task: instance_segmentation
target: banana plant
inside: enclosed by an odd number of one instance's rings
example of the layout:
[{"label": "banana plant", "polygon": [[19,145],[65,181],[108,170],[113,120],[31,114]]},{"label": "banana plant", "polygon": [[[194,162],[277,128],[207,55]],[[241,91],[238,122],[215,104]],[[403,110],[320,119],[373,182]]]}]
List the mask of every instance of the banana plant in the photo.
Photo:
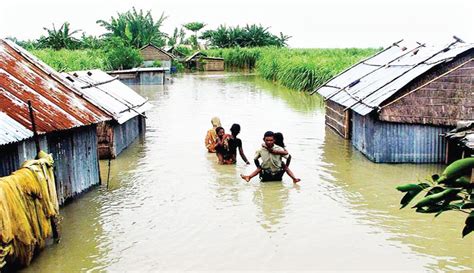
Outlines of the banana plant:
[{"label": "banana plant", "polygon": [[463,238],[474,230],[474,196],[473,192],[474,186],[470,179],[474,168],[474,157],[461,159],[456,161],[447,166],[441,175],[435,174],[429,179],[419,183],[411,183],[397,186],[396,189],[401,192],[405,193],[400,202],[401,209],[405,207],[418,195],[422,192],[426,192],[424,197],[411,207],[419,213],[434,213],[436,217],[446,211],[457,211],[467,214],[465,225],[462,231]]}]

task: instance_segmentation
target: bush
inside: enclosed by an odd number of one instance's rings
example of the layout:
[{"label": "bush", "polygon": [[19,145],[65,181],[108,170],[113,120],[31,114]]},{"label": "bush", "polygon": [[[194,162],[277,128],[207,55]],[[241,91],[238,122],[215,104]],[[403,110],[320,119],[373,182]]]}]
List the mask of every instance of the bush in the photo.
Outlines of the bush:
[{"label": "bush", "polygon": [[161,67],[162,66],[162,62],[159,60],[155,60],[152,65],[154,67]]},{"label": "bush", "polygon": [[105,47],[105,52],[106,52],[105,56],[108,64],[111,69],[116,70],[129,69],[140,66],[143,62],[143,58],[140,54],[139,50],[129,46],[126,46],[124,42],[118,38],[111,38],[107,43]]}]

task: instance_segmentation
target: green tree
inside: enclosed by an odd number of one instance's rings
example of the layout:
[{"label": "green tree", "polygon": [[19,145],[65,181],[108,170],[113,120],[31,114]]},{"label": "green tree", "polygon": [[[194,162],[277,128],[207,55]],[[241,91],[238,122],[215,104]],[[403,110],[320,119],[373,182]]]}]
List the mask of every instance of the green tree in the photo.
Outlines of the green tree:
[{"label": "green tree", "polygon": [[183,29],[181,28],[179,29],[176,27],[173,32],[173,35],[168,38],[168,43],[167,41],[168,46],[178,46],[184,42],[185,38],[185,33]]},{"label": "green tree", "polygon": [[190,42],[196,50],[198,47],[198,31],[199,31],[207,25],[201,22],[189,22],[191,23],[184,24],[183,27],[193,32],[194,32],[194,36],[191,36],[189,40]]},{"label": "green tree", "polygon": [[122,13],[118,13],[116,18],[111,16],[110,21],[98,20],[97,23],[105,28],[109,32],[104,35],[107,38],[116,37],[122,39],[125,45],[132,46],[136,48],[140,48],[148,44],[153,44],[156,46],[160,47],[165,45],[166,34],[160,31],[160,29],[164,21],[167,17],[162,13],[159,19],[155,21],[149,10],[145,13],[141,10],[137,11],[134,7],[132,10]]},{"label": "green tree", "polygon": [[138,49],[132,47],[128,45],[121,39],[117,37],[109,39],[106,44],[104,49],[106,53],[106,57],[108,65],[111,69],[129,69],[140,66],[143,62],[143,59]]},{"label": "green tree", "polygon": [[398,186],[397,189],[405,194],[401,201],[402,208],[406,207],[419,193],[426,192],[425,196],[412,207],[419,213],[434,213],[435,217],[446,211],[456,211],[468,214],[465,222],[465,226],[462,232],[463,237],[474,230],[474,193],[473,195],[474,183],[470,183],[470,178],[474,165],[474,157],[458,160],[447,166],[441,175],[434,174],[431,178],[419,183],[411,183]]},{"label": "green tree", "polygon": [[47,32],[47,36],[42,36],[38,41],[41,47],[51,48],[57,50],[64,48],[67,49],[76,49],[80,46],[80,41],[72,35],[77,34],[80,30],[70,30],[70,22],[64,22],[58,30],[53,23],[53,28],[49,29],[45,27],[44,28]]},{"label": "green tree", "polygon": [[200,38],[203,39],[208,40],[211,46],[219,48],[240,47],[259,47],[268,46],[285,47],[288,39],[292,38],[280,32],[280,36],[276,36],[269,32],[269,28],[254,24],[252,25],[247,25],[242,28],[240,26],[234,27],[227,27],[223,25],[219,26],[216,30],[206,30]]}]

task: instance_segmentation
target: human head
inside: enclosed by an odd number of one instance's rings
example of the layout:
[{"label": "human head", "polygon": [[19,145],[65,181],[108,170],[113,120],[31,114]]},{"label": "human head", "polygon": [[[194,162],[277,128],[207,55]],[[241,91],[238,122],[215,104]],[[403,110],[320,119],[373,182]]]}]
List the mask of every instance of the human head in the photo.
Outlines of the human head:
[{"label": "human head", "polygon": [[240,128],[241,129],[239,124],[233,124],[230,129],[231,133],[233,136],[237,136],[240,132]]},{"label": "human head", "polygon": [[220,119],[217,117],[213,117],[211,120],[211,124],[212,124],[214,128],[220,127],[221,125]]},{"label": "human head", "polygon": [[225,133],[225,132],[224,128],[219,126],[219,128],[218,126],[215,130],[217,135],[219,136],[223,136]]},{"label": "human head", "polygon": [[285,147],[283,134],[279,132],[275,132],[277,133],[274,133],[274,138],[275,142],[274,143],[279,146],[284,148]]},{"label": "human head", "polygon": [[268,148],[272,148],[274,144],[274,133],[272,131],[269,131],[265,132],[263,139],[265,143],[265,144]]}]

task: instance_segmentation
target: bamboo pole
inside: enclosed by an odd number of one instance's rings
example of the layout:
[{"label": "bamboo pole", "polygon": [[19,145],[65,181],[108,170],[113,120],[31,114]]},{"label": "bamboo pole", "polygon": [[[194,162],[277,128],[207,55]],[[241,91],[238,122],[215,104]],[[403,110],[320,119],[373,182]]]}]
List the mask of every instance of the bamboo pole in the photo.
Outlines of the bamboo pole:
[{"label": "bamboo pole", "polygon": [[35,120],[33,108],[32,104],[30,100],[28,100],[29,115],[32,126],[33,135],[36,148],[36,157],[34,158],[38,159],[39,154],[41,150],[39,141],[39,137],[37,133]]}]

